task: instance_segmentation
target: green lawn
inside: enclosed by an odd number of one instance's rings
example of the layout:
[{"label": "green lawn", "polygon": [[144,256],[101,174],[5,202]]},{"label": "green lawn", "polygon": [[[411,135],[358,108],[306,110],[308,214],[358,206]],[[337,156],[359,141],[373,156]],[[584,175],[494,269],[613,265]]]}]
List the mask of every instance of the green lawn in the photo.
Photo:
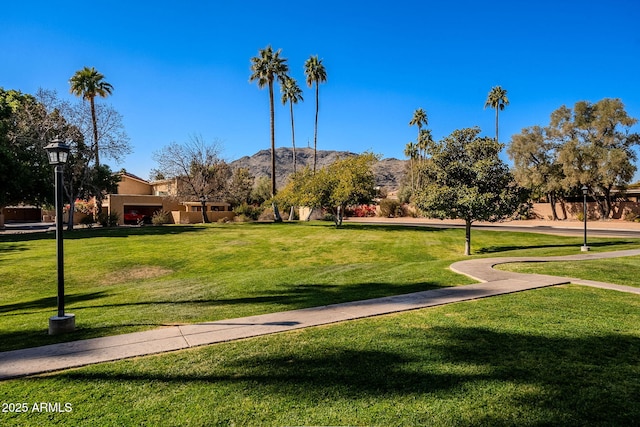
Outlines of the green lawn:
[{"label": "green lawn", "polygon": [[[162,325],[217,320],[383,296],[471,283],[471,279],[451,272],[447,266],[462,258],[464,239],[462,230],[452,230],[352,224],[336,230],[328,223],[259,224],[192,225],[76,231],[65,235],[65,267],[67,311],[76,314],[78,331],[54,338],[47,335],[48,318],[56,313],[55,240],[53,234],[0,235],[0,339],[3,351],[61,341],[117,334],[158,327]],[[534,254],[549,255],[576,253],[581,239],[537,234],[473,231],[473,249],[482,256]],[[606,239],[593,240],[594,250],[610,250],[637,247],[638,241]]]},{"label": "green lawn", "polygon": [[640,256],[628,257],[597,260],[592,260],[576,262],[553,262],[531,263],[511,263],[498,266],[499,269],[524,273],[553,275],[567,277],[605,282],[629,286],[640,287]]},{"label": "green lawn", "polygon": [[[450,426],[540,426],[544,425],[635,426],[640,418],[640,298],[636,295],[577,286],[562,286],[292,332],[66,371],[53,375],[0,382],[0,402],[27,402],[28,413],[0,413],[0,425],[152,426],[270,426],[295,425]],[[73,409],[66,413],[32,412],[33,402],[58,402]]]}]

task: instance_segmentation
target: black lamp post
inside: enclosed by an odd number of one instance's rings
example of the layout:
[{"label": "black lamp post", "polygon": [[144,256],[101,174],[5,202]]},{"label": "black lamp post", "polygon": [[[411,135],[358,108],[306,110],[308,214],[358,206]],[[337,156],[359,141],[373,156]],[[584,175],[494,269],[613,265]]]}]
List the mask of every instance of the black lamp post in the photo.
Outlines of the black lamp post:
[{"label": "black lamp post", "polygon": [[590,250],[590,249],[587,245],[587,200],[588,190],[589,188],[585,185],[583,185],[581,189],[583,194],[583,210],[584,232],[584,242],[582,248],[581,246],[581,251],[585,252]]},{"label": "black lamp post", "polygon": [[62,141],[57,138],[44,148],[47,152],[49,163],[55,167],[55,197],[56,221],[57,289],[57,316],[52,316],[49,320],[49,335],[54,335],[75,330],[75,316],[72,314],[65,314],[64,303],[64,263],[63,240],[63,169],[64,165],[67,161],[70,147]]}]

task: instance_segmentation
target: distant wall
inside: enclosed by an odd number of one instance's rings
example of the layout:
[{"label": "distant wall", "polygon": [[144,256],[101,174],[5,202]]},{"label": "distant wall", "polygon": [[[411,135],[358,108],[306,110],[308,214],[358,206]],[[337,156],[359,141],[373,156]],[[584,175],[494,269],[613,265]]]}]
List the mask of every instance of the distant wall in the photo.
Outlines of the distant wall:
[{"label": "distant wall", "polygon": [[[628,213],[634,213],[640,215],[640,203],[636,202],[613,202],[610,219],[624,219]],[[577,202],[571,203],[564,203],[564,210],[562,204],[556,203],[556,212],[559,218],[563,219],[566,214],[567,219],[578,219],[578,216],[582,216],[583,210],[583,203]],[[533,203],[533,212],[538,218],[551,220],[553,217],[550,203]],[[587,213],[588,219],[596,220],[600,219],[600,212],[595,202],[587,202]]]},{"label": "distant wall", "polygon": [[[175,224],[191,224],[202,223],[202,212],[186,211],[171,211],[172,218]],[[210,222],[216,222],[222,218],[226,218],[232,221],[235,215],[233,211],[207,211],[207,217]]]}]

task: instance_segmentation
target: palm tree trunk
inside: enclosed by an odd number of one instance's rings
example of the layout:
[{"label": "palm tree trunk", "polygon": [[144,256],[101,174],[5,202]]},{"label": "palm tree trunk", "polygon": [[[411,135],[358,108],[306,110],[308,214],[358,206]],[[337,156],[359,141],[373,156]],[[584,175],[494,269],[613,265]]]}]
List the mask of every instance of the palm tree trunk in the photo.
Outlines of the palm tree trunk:
[{"label": "palm tree trunk", "polygon": [[316,172],[317,156],[317,125],[318,121],[319,101],[319,85],[317,81],[316,82],[316,107],[315,116],[314,137],[314,165],[313,169],[314,173]]},{"label": "palm tree trunk", "polygon": [[411,183],[412,197],[415,191],[414,169],[414,167],[413,156],[411,156],[410,159],[411,177]]},{"label": "palm tree trunk", "polygon": [[272,196],[276,196],[276,178],[275,171],[276,167],[275,156],[275,129],[274,106],[273,81],[269,81],[269,89],[270,111],[270,128],[271,150],[271,184]]},{"label": "palm tree trunk", "polygon": [[93,150],[95,158],[96,166],[99,167],[100,165],[99,156],[98,137],[97,122],[94,98],[90,98],[90,105],[92,122],[93,130]]},{"label": "palm tree trunk", "polygon": [[292,137],[293,157],[293,171],[295,174],[296,170],[296,153],[295,138],[294,121],[293,104],[290,100],[290,106],[291,128]]},{"label": "palm tree trunk", "polygon": [[496,142],[499,142],[498,131],[499,126],[498,125],[498,121],[499,109],[496,105]]},{"label": "palm tree trunk", "polygon": [[[270,112],[270,124],[271,146],[271,175],[272,197],[275,196],[277,191],[276,186],[276,168],[275,145],[275,125],[274,110],[273,79],[269,83]],[[275,222],[281,222],[282,220],[278,210],[277,206],[274,201],[273,205],[274,213],[274,218]]]}]

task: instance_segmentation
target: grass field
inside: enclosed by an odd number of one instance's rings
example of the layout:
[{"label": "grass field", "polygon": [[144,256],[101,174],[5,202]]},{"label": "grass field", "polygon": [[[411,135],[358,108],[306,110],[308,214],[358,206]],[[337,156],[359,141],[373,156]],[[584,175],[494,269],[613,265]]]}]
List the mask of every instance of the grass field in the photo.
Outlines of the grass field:
[{"label": "grass field", "polygon": [[[76,314],[77,332],[56,337],[47,336],[48,317],[56,313],[55,239],[52,233],[0,236],[0,309],[2,350],[8,350],[67,340],[126,333],[165,325],[217,320],[349,301],[471,283],[471,279],[451,272],[447,266],[462,258],[464,239],[461,230],[359,225],[349,225],[337,230],[327,223],[193,225],[76,231],[65,235],[65,291],[67,312]],[[474,250],[482,256],[531,254],[548,255],[575,253],[580,239],[545,235],[474,231],[473,239]],[[591,242],[595,250],[612,250],[638,246],[634,241],[602,239]]]},{"label": "grass field", "polygon": [[[381,425],[634,425],[640,418],[640,298],[636,295],[570,285],[551,288],[334,325],[77,369],[46,376],[0,382],[0,425]],[[3,350],[152,328],[162,325],[222,319],[471,283],[468,278],[452,273],[447,266],[463,258],[464,231],[386,226],[348,225],[338,230],[325,223],[304,224],[247,224],[155,227],[78,231],[68,234],[65,243],[68,311],[77,315],[78,332],[54,338],[46,335],[48,316],[55,314],[55,239],[47,234],[0,236],[0,340]],[[474,256],[540,256],[578,253],[582,239],[537,234],[473,231]],[[600,276],[625,280],[639,276],[637,257],[594,262]],[[638,248],[638,240],[593,239],[593,251]],[[64,413],[33,411],[37,402],[57,402]],[[9,403],[27,403],[27,413],[10,412]]]},{"label": "grass field", "polygon": [[511,263],[498,266],[499,269],[523,273],[538,274],[544,274],[605,282],[613,283],[621,285],[640,287],[640,256],[616,258],[604,260],[590,260],[578,262],[554,262],[532,263]]},{"label": "grass field", "polygon": [[531,426],[552,425],[635,426],[640,418],[640,298],[636,295],[577,286],[562,286],[310,329],[66,371],[54,375],[0,382],[0,401],[9,402],[57,402],[71,405],[71,413],[1,413],[1,425],[202,426],[361,425],[384,426]]}]

